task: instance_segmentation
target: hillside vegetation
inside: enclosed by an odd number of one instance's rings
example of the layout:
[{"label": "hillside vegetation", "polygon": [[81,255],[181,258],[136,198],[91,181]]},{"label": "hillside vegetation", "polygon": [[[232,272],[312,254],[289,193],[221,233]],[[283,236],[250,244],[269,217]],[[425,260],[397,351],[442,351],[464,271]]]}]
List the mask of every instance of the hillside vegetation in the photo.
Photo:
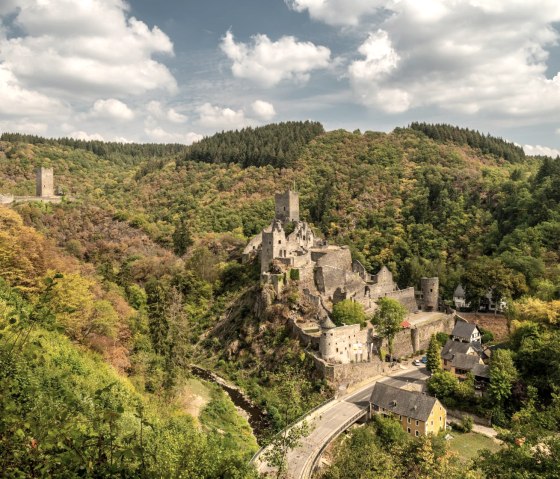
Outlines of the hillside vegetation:
[{"label": "hillside vegetation", "polygon": [[[274,213],[273,193],[295,186],[300,195],[302,216],[329,242],[346,245],[371,273],[386,264],[401,286],[418,286],[419,277],[439,275],[444,299],[450,301],[455,286],[462,281],[472,301],[488,290],[515,301],[510,317],[515,332],[510,345],[512,362],[519,371],[514,388],[502,398],[493,413],[502,425],[519,424],[520,435],[535,427],[523,412],[535,408],[541,431],[554,431],[557,425],[550,417],[557,401],[551,385],[557,377],[558,308],[556,304],[560,287],[560,161],[549,158],[526,157],[512,144],[474,132],[444,125],[412,125],[389,133],[325,131],[319,123],[291,123],[221,133],[186,148],[180,146],[103,144],[5,134],[0,141],[0,192],[27,195],[34,193],[34,168],[39,165],[54,167],[56,185],[67,195],[60,205],[29,203],[1,209],[0,263],[3,288],[4,354],[10,371],[21,370],[22,378],[32,377],[24,368],[37,368],[40,377],[52,374],[49,357],[61,354],[109,364],[106,380],[96,380],[85,389],[67,387],[81,397],[113,395],[105,389],[113,380],[133,396],[117,413],[119,446],[126,450],[124,437],[138,437],[139,418],[133,426],[133,404],[142,403],[146,413],[156,410],[147,422],[182,417],[177,436],[191,438],[201,451],[224,451],[205,477],[221,477],[217,468],[241,468],[235,447],[246,453],[255,447],[247,430],[234,437],[235,417],[215,402],[199,413],[203,434],[191,417],[159,405],[171,398],[178,409],[191,363],[202,364],[236,383],[270,414],[272,431],[284,425],[282,387],[295,383],[293,411],[302,412],[324,400],[331,393],[325,383],[316,377],[299,343],[290,338],[286,326],[290,306],[298,303],[297,291],[287,291],[282,303],[263,308],[271,294],[260,289],[256,264],[240,265],[240,254],[248,239],[268,224]],[[14,426],[4,425],[3,441],[17,430],[21,449],[35,433],[25,411],[14,413]],[[148,460],[137,452],[126,453],[127,474]],[[48,380],[25,392],[55,397]],[[10,468],[25,467],[22,453],[9,449]],[[49,352],[54,341],[65,351]],[[51,448],[43,460],[59,453]],[[77,364],[76,372],[90,366]]]}]

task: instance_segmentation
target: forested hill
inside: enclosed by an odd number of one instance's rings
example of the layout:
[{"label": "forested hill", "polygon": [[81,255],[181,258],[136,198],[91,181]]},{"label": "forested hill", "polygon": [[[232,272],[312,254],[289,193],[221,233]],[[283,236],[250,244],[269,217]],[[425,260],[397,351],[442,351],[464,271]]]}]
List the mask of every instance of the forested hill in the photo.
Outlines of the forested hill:
[{"label": "forested hill", "polygon": [[431,138],[437,141],[451,141],[459,145],[466,145],[479,150],[484,154],[491,154],[498,158],[503,158],[510,162],[517,162],[522,161],[525,157],[525,153],[521,147],[505,140],[488,135],[483,135],[477,131],[445,124],[431,124],[414,122],[410,124],[410,128],[422,132]]},{"label": "forested hill", "polygon": [[[176,146],[105,145],[105,151],[80,143],[5,135],[0,142],[0,194],[34,195],[34,169],[39,165],[54,167],[55,185],[68,194],[61,204],[28,203],[0,209],[0,385],[0,409],[8,411],[9,425],[0,424],[0,470],[10,470],[10,477],[85,477],[98,459],[110,474],[135,478],[141,469],[150,477],[180,477],[181,470],[189,470],[191,477],[254,477],[243,465],[255,447],[254,439],[226,402],[186,376],[189,363],[201,364],[230,379],[267,410],[274,428],[283,427],[286,385],[298,385],[290,404],[299,415],[327,398],[327,385],[316,377],[298,342],[291,339],[285,326],[288,308],[280,304],[264,319],[255,307],[259,277],[258,266],[240,264],[240,254],[248,239],[269,223],[274,213],[273,194],[295,185],[300,195],[301,215],[330,243],[345,244],[372,274],[384,264],[391,269],[400,286],[416,285],[422,276],[439,275],[443,300],[449,300],[456,285],[463,281],[471,295],[484,294],[492,287],[500,294],[520,301],[516,319],[536,321],[525,324],[526,338],[518,337],[524,381],[538,389],[543,404],[551,402],[551,385],[560,382],[559,340],[560,242],[560,160],[520,156],[514,161],[497,148],[491,151],[461,138],[432,138],[429,129],[399,128],[390,133],[333,131],[323,133],[321,125],[301,122],[219,134],[187,149],[189,154],[205,145],[222,151],[196,160]],[[499,410],[505,425],[526,398],[519,394],[513,403]],[[107,459],[113,449],[107,441],[113,441],[119,451],[118,470]],[[276,150],[263,162],[258,149],[271,144]],[[61,446],[59,430],[68,438]],[[40,448],[29,460],[37,440]]]},{"label": "forested hill", "polygon": [[219,133],[207,138],[190,146],[184,160],[200,161],[212,163],[237,163],[244,167],[271,165],[275,167],[284,167],[292,165],[300,154],[304,146],[316,137],[324,132],[323,126],[317,122],[304,121],[306,122],[288,122],[253,128],[249,127],[244,129]]},{"label": "forested hill", "polygon": [[78,149],[87,151],[104,158],[127,157],[127,156],[137,160],[144,160],[150,157],[170,155],[184,153],[187,147],[181,144],[130,143],[114,142],[107,142],[95,140],[80,140],[72,138],[45,138],[40,136],[14,133],[3,133],[0,137],[0,141],[15,143],[69,147],[73,149]]}]

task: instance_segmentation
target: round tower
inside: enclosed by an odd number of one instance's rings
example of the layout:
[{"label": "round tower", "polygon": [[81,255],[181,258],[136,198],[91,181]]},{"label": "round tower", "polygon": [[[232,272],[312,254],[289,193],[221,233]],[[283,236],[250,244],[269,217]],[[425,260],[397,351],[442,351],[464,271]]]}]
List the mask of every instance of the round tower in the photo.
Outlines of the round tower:
[{"label": "round tower", "polygon": [[336,357],[336,349],[334,337],[332,330],[337,327],[328,316],[321,324],[321,335],[319,345],[319,349],[322,357],[326,362]]},{"label": "round tower", "polygon": [[438,307],[439,287],[439,277],[428,278],[424,277],[421,280],[421,287],[423,298],[423,309],[426,311],[437,311]]}]

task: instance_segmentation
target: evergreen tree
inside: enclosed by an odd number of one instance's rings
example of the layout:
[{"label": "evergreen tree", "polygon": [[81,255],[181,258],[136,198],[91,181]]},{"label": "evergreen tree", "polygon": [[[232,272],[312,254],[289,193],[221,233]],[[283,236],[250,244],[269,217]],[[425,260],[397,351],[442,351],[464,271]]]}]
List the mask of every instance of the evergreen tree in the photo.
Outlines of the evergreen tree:
[{"label": "evergreen tree", "polygon": [[438,340],[435,334],[431,336],[427,353],[427,362],[426,366],[429,372],[434,373],[442,369],[441,348]]}]

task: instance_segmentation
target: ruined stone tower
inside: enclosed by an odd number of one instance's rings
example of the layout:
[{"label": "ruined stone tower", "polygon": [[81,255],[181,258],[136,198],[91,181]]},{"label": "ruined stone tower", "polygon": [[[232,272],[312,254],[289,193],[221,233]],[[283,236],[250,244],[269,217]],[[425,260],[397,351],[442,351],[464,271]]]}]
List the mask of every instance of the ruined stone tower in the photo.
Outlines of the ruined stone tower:
[{"label": "ruined stone tower", "polygon": [[423,296],[423,309],[426,311],[437,311],[438,307],[439,287],[439,277],[434,277],[430,278],[422,277],[421,280],[421,288]]},{"label": "ruined stone tower", "polygon": [[334,359],[336,356],[336,343],[333,337],[333,330],[337,327],[328,316],[321,324],[321,334],[320,339],[319,348],[322,358],[326,361]]},{"label": "ruined stone tower", "polygon": [[36,196],[41,197],[54,197],[54,177],[52,168],[39,167],[36,172]]},{"label": "ruined stone tower", "polygon": [[297,192],[289,190],[285,191],[287,192],[275,194],[275,218],[279,220],[283,223],[300,220],[299,211],[299,196]]},{"label": "ruined stone tower", "polygon": [[268,272],[270,268],[270,265],[275,258],[283,258],[287,257],[287,241],[285,233],[281,223],[279,220],[275,220],[269,228],[263,230],[262,235],[261,266],[261,273]]}]

